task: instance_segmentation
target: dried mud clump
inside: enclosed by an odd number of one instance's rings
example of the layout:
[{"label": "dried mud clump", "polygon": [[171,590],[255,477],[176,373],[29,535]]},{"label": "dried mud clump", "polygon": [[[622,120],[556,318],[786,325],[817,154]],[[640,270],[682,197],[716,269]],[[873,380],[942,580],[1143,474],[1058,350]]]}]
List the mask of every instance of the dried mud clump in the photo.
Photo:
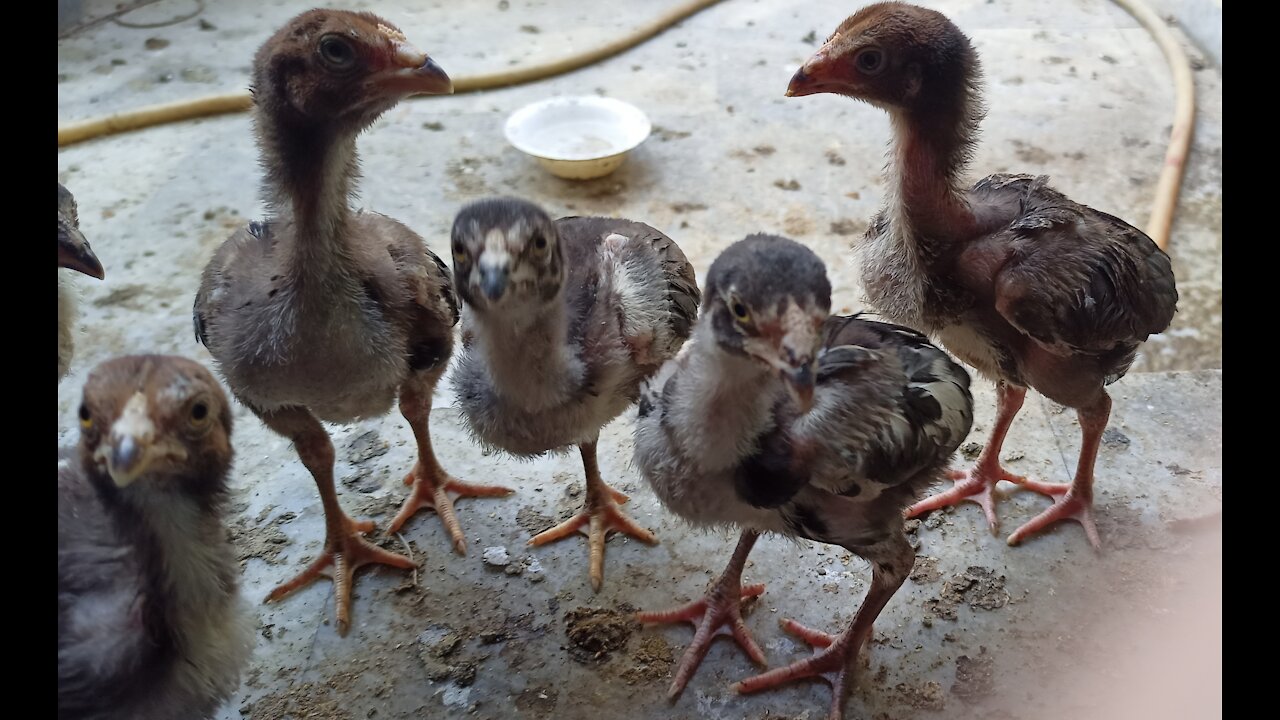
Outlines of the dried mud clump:
[{"label": "dried mud clump", "polygon": [[639,624],[633,617],[633,611],[598,608],[579,607],[565,613],[566,633],[570,642],[569,651],[572,658],[583,663],[600,663],[608,660],[611,653],[623,648],[633,633],[639,628]]}]

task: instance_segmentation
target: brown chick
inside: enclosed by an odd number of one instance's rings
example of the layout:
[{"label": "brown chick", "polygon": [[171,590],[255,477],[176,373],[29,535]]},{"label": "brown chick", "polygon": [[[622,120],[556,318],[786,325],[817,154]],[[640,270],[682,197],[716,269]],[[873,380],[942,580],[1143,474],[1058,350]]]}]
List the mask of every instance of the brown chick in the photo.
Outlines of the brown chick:
[{"label": "brown chick", "polygon": [[131,356],[108,360],[90,371],[79,412],[82,436],[77,451],[60,453],[58,476],[58,717],[64,719],[168,720],[174,718],[208,718],[234,692],[254,644],[254,621],[239,594],[239,568],[224,525],[228,472],[232,459],[231,412],[221,387],[203,366],[181,357]]},{"label": "brown chick", "polygon": [[[788,96],[834,93],[868,102],[890,113],[894,135],[889,199],[857,249],[870,303],[887,318],[937,336],[946,348],[998,385],[998,414],[990,439],[971,472],[951,472],[955,487],[909,508],[910,517],[969,498],[983,507],[993,532],[998,528],[992,491],[1001,479],[1052,497],[1054,504],[1008,537],[1011,545],[1061,519],[1078,519],[1095,549],[1101,546],[1091,514],[1095,460],[1112,405],[1104,386],[1121,378],[1132,364],[1139,344],[1171,324],[1178,297],[1169,259],[1146,234],[1117,218],[1075,202],[1048,186],[1044,176],[997,174],[968,187],[963,180],[982,116],[979,59],[967,36],[939,12],[902,3],[877,3],[850,16],[791,79]],[[1049,484],[1010,474],[999,465],[1000,447],[1029,387],[1078,412],[1083,440],[1075,477],[1071,484]]]},{"label": "brown chick", "polygon": [[466,496],[504,495],[505,488],[467,485],[451,478],[434,458],[428,427],[432,392],[451,355],[458,308],[447,268],[404,224],[383,215],[352,211],[347,203],[357,177],[355,136],[407,95],[452,92],[451,81],[436,63],[412,46],[395,26],[373,14],[315,9],[293,18],[259,49],[253,65],[253,122],[262,160],[269,219],[238,231],[219,249],[205,269],[194,307],[195,334],[213,355],[232,392],[270,428],[289,439],[318,485],[326,521],[325,549],[306,571],[272,591],[267,601],[278,599],[326,574],[333,578],[339,634],[348,631],[352,573],[363,564],[381,563],[410,569],[413,563],[362,538],[374,524],[354,521],[340,508],[334,485],[334,447],[320,421],[344,423],[385,414],[396,399],[417,440],[418,461],[406,480],[416,485],[409,504],[434,506],[461,554],[466,547],[448,492]]},{"label": "brown chick", "polygon": [[104,269],[79,228],[78,209],[74,197],[65,187],[59,184],[58,189],[58,297],[59,332],[58,341],[58,375],[60,380],[67,374],[74,354],[76,303],[75,291],[62,269],[72,270],[100,280],[104,278]]}]

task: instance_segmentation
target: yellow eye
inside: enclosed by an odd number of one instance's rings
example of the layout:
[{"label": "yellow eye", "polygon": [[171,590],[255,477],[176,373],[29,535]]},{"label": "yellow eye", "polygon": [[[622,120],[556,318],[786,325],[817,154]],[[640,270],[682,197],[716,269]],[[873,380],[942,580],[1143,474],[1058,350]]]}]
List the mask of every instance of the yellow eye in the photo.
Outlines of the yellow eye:
[{"label": "yellow eye", "polygon": [[93,423],[91,414],[87,406],[82,404],[79,409],[79,415],[81,427],[84,429],[88,429],[92,427]]},{"label": "yellow eye", "polygon": [[730,307],[731,311],[737,320],[741,323],[746,323],[750,321],[751,316],[748,308],[737,298],[733,298],[730,302]]},{"label": "yellow eye", "polygon": [[200,427],[206,424],[210,418],[209,408],[208,404],[202,401],[198,401],[191,406],[190,415],[190,424],[194,427]]},{"label": "yellow eye", "polygon": [[460,243],[453,246],[453,259],[455,263],[461,265],[466,263],[468,258],[464,248]]}]

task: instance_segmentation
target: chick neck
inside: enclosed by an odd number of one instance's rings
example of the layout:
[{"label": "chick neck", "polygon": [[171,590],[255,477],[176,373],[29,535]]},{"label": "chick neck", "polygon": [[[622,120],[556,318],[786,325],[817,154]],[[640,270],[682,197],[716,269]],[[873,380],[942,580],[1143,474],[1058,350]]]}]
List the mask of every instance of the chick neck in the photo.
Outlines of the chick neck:
[{"label": "chick neck", "polygon": [[526,410],[532,412],[559,405],[572,399],[582,386],[585,374],[583,363],[569,343],[567,310],[562,290],[550,301],[533,300],[522,306],[509,302],[498,308],[488,308],[481,312],[467,308],[478,349],[485,359],[489,374],[495,386],[507,399]]},{"label": "chick neck", "polygon": [[269,216],[286,235],[277,247],[283,258],[283,264],[296,286],[330,293],[335,284],[349,284],[358,274],[348,241],[351,213],[349,201],[359,177],[355,138],[359,129],[345,128],[335,123],[301,117],[291,110],[272,112],[260,106],[255,108],[254,118],[264,176],[263,188]]},{"label": "chick neck", "polygon": [[980,96],[980,68],[972,49],[950,76],[926,72],[921,82],[923,86],[911,105],[889,107],[893,135],[889,171],[891,191],[887,201],[889,218],[902,236],[945,241],[970,236],[975,230],[975,220],[966,198],[965,174],[977,139],[979,125],[985,113]]},{"label": "chick neck", "polygon": [[200,619],[221,615],[229,592],[234,594],[238,585],[237,569],[222,521],[223,492],[199,497],[180,491],[184,478],[144,476],[139,478],[128,488],[117,488],[109,477],[95,470],[97,490],[114,519],[118,531],[128,540],[138,554],[149,584],[161,595],[150,604],[150,611],[164,613],[169,621],[160,625],[180,630],[176,641],[182,642],[181,629],[200,625]]},{"label": "chick neck", "polygon": [[76,295],[77,291],[67,271],[59,268],[58,273],[58,333],[59,379],[65,376],[70,366],[74,350],[76,310]]},{"label": "chick neck", "polygon": [[667,415],[679,430],[675,437],[685,455],[696,460],[703,470],[709,472],[736,466],[742,458],[754,452],[757,439],[773,427],[773,408],[785,389],[775,372],[752,358],[728,352],[720,348],[711,322],[699,321],[678,360],[680,376],[673,394],[664,396]]}]

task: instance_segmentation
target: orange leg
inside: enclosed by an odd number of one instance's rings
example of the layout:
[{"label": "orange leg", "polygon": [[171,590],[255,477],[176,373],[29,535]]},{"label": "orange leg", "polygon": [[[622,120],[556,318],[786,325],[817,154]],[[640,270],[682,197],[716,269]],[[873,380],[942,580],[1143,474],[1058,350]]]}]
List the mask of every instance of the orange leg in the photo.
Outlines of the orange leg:
[{"label": "orange leg", "polygon": [[350,624],[350,603],[354,572],[363,565],[378,563],[405,569],[414,568],[415,564],[406,557],[383,549],[364,539],[362,534],[371,531],[375,525],[370,521],[355,522],[341,509],[335,490],[333,472],[335,454],[330,438],[316,418],[304,408],[290,408],[260,416],[269,427],[292,439],[301,460],[312,474],[317,484],[325,514],[326,534],[324,551],[308,568],[292,579],[275,588],[266,598],[267,602],[276,601],[322,577],[331,577],[334,583],[337,629],[340,635],[346,635]]},{"label": "orange leg", "polygon": [[654,535],[631,520],[618,506],[629,499],[626,495],[608,486],[600,476],[596,455],[596,441],[579,444],[586,477],[586,497],[584,510],[570,519],[535,536],[529,541],[530,545],[539,546],[568,537],[579,531],[585,531],[588,537],[589,559],[589,574],[594,591],[598,592],[602,584],[605,541],[609,531],[621,531],[653,546],[659,542]]},{"label": "orange leg", "polygon": [[1060,520],[1071,519],[1078,521],[1084,528],[1087,538],[1095,550],[1101,550],[1100,540],[1092,515],[1094,469],[1102,435],[1108,423],[1111,406],[1110,397],[1104,391],[1101,400],[1092,407],[1077,411],[1082,433],[1082,446],[1074,479],[1070,484],[1044,483],[1025,479],[1021,484],[1028,489],[1052,497],[1055,503],[1011,534],[1007,541],[1009,545],[1016,545],[1029,536]]},{"label": "orange leg", "polygon": [[493,485],[473,485],[453,478],[443,469],[435,458],[429,432],[429,421],[431,406],[431,386],[435,383],[410,379],[401,389],[400,404],[401,412],[411,425],[417,443],[419,458],[413,469],[404,479],[405,485],[413,485],[413,490],[388,528],[388,533],[395,533],[421,508],[435,509],[450,536],[455,550],[460,555],[466,554],[467,544],[453,506],[454,499],[464,497],[501,497],[513,493],[511,488]]},{"label": "orange leg", "polygon": [[643,623],[669,623],[687,621],[696,627],[695,635],[682,658],[669,690],[668,698],[673,700],[678,697],[705,657],[720,626],[728,624],[732,636],[752,660],[762,667],[767,665],[764,655],[746,627],[741,615],[741,601],[762,594],[766,586],[762,584],[741,586],[741,573],[748,555],[760,533],[748,530],[743,532],[735,552],[721,577],[708,591],[705,597],[673,610],[637,613],[636,618]]},{"label": "orange leg", "polygon": [[911,567],[914,554],[902,535],[873,547],[854,550],[861,555],[865,549],[872,563],[872,583],[867,595],[848,628],[838,638],[810,629],[788,618],[780,622],[784,630],[799,637],[818,650],[813,656],[786,666],[740,681],[733,686],[736,691],[745,694],[770,689],[802,678],[823,677],[833,685],[833,698],[828,720],[840,720],[843,716],[844,701],[851,686],[852,675],[859,653],[870,638],[874,622],[889,600],[903,583]]},{"label": "orange leg", "polygon": [[373,530],[375,524],[371,521],[356,522],[352,520],[339,509],[338,514],[328,526],[324,552],[303,571],[292,579],[276,587],[266,598],[267,603],[278,600],[322,577],[331,578],[334,582],[337,628],[339,635],[346,635],[350,624],[350,598],[355,570],[367,564],[385,564],[404,569],[415,568],[415,563],[403,556],[383,549],[365,539],[362,534]]},{"label": "orange leg", "polygon": [[997,387],[998,399],[997,419],[990,438],[973,469],[966,471],[948,471],[948,478],[956,483],[951,489],[917,502],[907,510],[906,517],[910,518],[966,500],[981,505],[993,535],[998,531],[999,521],[995,511],[994,488],[1000,480],[1023,484],[1026,478],[1009,473],[1000,466],[999,457],[1005,437],[1025,398],[1026,389],[1001,382]]}]

